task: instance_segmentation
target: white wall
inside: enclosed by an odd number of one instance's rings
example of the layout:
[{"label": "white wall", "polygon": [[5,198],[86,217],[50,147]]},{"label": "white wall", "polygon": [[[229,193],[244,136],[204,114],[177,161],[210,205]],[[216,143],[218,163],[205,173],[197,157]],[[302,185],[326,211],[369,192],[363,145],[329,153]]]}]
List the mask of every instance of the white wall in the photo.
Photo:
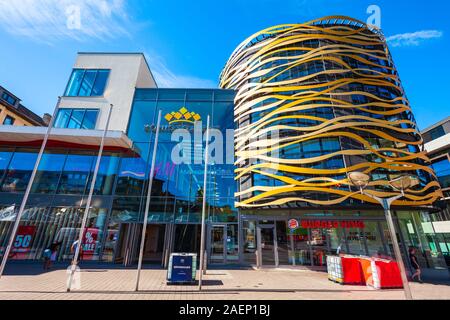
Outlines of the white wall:
[{"label": "white wall", "polygon": [[441,149],[448,148],[446,147],[450,146],[450,133],[447,134],[437,139],[433,140],[428,143],[425,144],[425,150],[429,153],[433,153],[440,150]]},{"label": "white wall", "polygon": [[[105,128],[110,104],[114,104],[109,130],[116,130],[126,132],[134,95],[135,88],[155,88],[156,84],[142,54],[83,54],[78,55],[74,68],[87,69],[109,69],[111,70],[107,85],[103,97],[64,97],[61,99],[60,108],[100,108],[99,117],[97,121],[96,129],[101,130]],[[70,76],[68,75],[67,82]]]}]

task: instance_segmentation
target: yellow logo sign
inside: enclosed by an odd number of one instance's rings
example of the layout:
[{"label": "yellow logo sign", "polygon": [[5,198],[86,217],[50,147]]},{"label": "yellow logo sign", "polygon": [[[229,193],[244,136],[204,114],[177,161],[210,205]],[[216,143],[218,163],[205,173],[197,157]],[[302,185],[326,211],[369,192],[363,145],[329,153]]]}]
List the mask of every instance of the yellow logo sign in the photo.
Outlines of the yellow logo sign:
[{"label": "yellow logo sign", "polygon": [[165,117],[165,119],[170,123],[168,124],[179,123],[194,123],[201,120],[201,116],[198,114],[194,112],[190,112],[184,107],[182,107],[179,111],[168,113]]}]

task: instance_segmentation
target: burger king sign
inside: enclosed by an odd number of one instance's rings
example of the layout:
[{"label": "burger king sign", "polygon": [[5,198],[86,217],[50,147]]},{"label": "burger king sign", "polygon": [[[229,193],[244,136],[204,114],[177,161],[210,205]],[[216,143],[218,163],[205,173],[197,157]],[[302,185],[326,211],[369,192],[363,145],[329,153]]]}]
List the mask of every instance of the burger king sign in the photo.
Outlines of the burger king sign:
[{"label": "burger king sign", "polygon": [[288,222],[288,226],[291,231],[293,231],[299,228],[299,224],[298,220],[294,219],[290,219]]}]

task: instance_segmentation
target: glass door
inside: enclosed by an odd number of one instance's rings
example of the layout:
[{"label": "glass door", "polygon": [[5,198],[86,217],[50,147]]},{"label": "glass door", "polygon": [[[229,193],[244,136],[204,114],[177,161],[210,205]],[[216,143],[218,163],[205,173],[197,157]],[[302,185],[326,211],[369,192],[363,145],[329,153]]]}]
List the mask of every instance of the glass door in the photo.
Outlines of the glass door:
[{"label": "glass door", "polygon": [[225,225],[213,225],[211,228],[211,239],[210,259],[211,263],[224,263],[226,260],[226,252],[225,248],[227,248],[227,233]]},{"label": "glass door", "polygon": [[259,266],[267,266],[278,267],[279,263],[278,257],[277,240],[275,226],[271,225],[258,226],[258,250],[260,258]]}]

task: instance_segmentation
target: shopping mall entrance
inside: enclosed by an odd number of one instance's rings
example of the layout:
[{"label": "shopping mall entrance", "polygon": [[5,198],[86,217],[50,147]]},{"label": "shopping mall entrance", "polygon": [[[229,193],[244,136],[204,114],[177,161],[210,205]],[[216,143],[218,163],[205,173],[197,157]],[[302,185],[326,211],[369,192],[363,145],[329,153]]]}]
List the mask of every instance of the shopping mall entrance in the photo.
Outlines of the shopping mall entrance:
[{"label": "shopping mall entrance", "polygon": [[239,260],[238,235],[238,228],[237,224],[232,224],[219,223],[208,225],[208,232],[209,238],[207,242],[208,262],[212,264],[222,264],[231,263],[235,262]]},{"label": "shopping mall entrance", "polygon": [[[127,266],[137,262],[139,251],[139,241],[142,231],[142,224],[121,224],[119,230],[119,240],[117,244],[115,260],[116,263],[120,263]],[[147,226],[146,233],[146,239],[144,247],[144,252],[143,259],[144,263],[153,264],[162,264],[165,246],[166,229],[167,229],[166,225],[158,224],[151,224]]]}]

